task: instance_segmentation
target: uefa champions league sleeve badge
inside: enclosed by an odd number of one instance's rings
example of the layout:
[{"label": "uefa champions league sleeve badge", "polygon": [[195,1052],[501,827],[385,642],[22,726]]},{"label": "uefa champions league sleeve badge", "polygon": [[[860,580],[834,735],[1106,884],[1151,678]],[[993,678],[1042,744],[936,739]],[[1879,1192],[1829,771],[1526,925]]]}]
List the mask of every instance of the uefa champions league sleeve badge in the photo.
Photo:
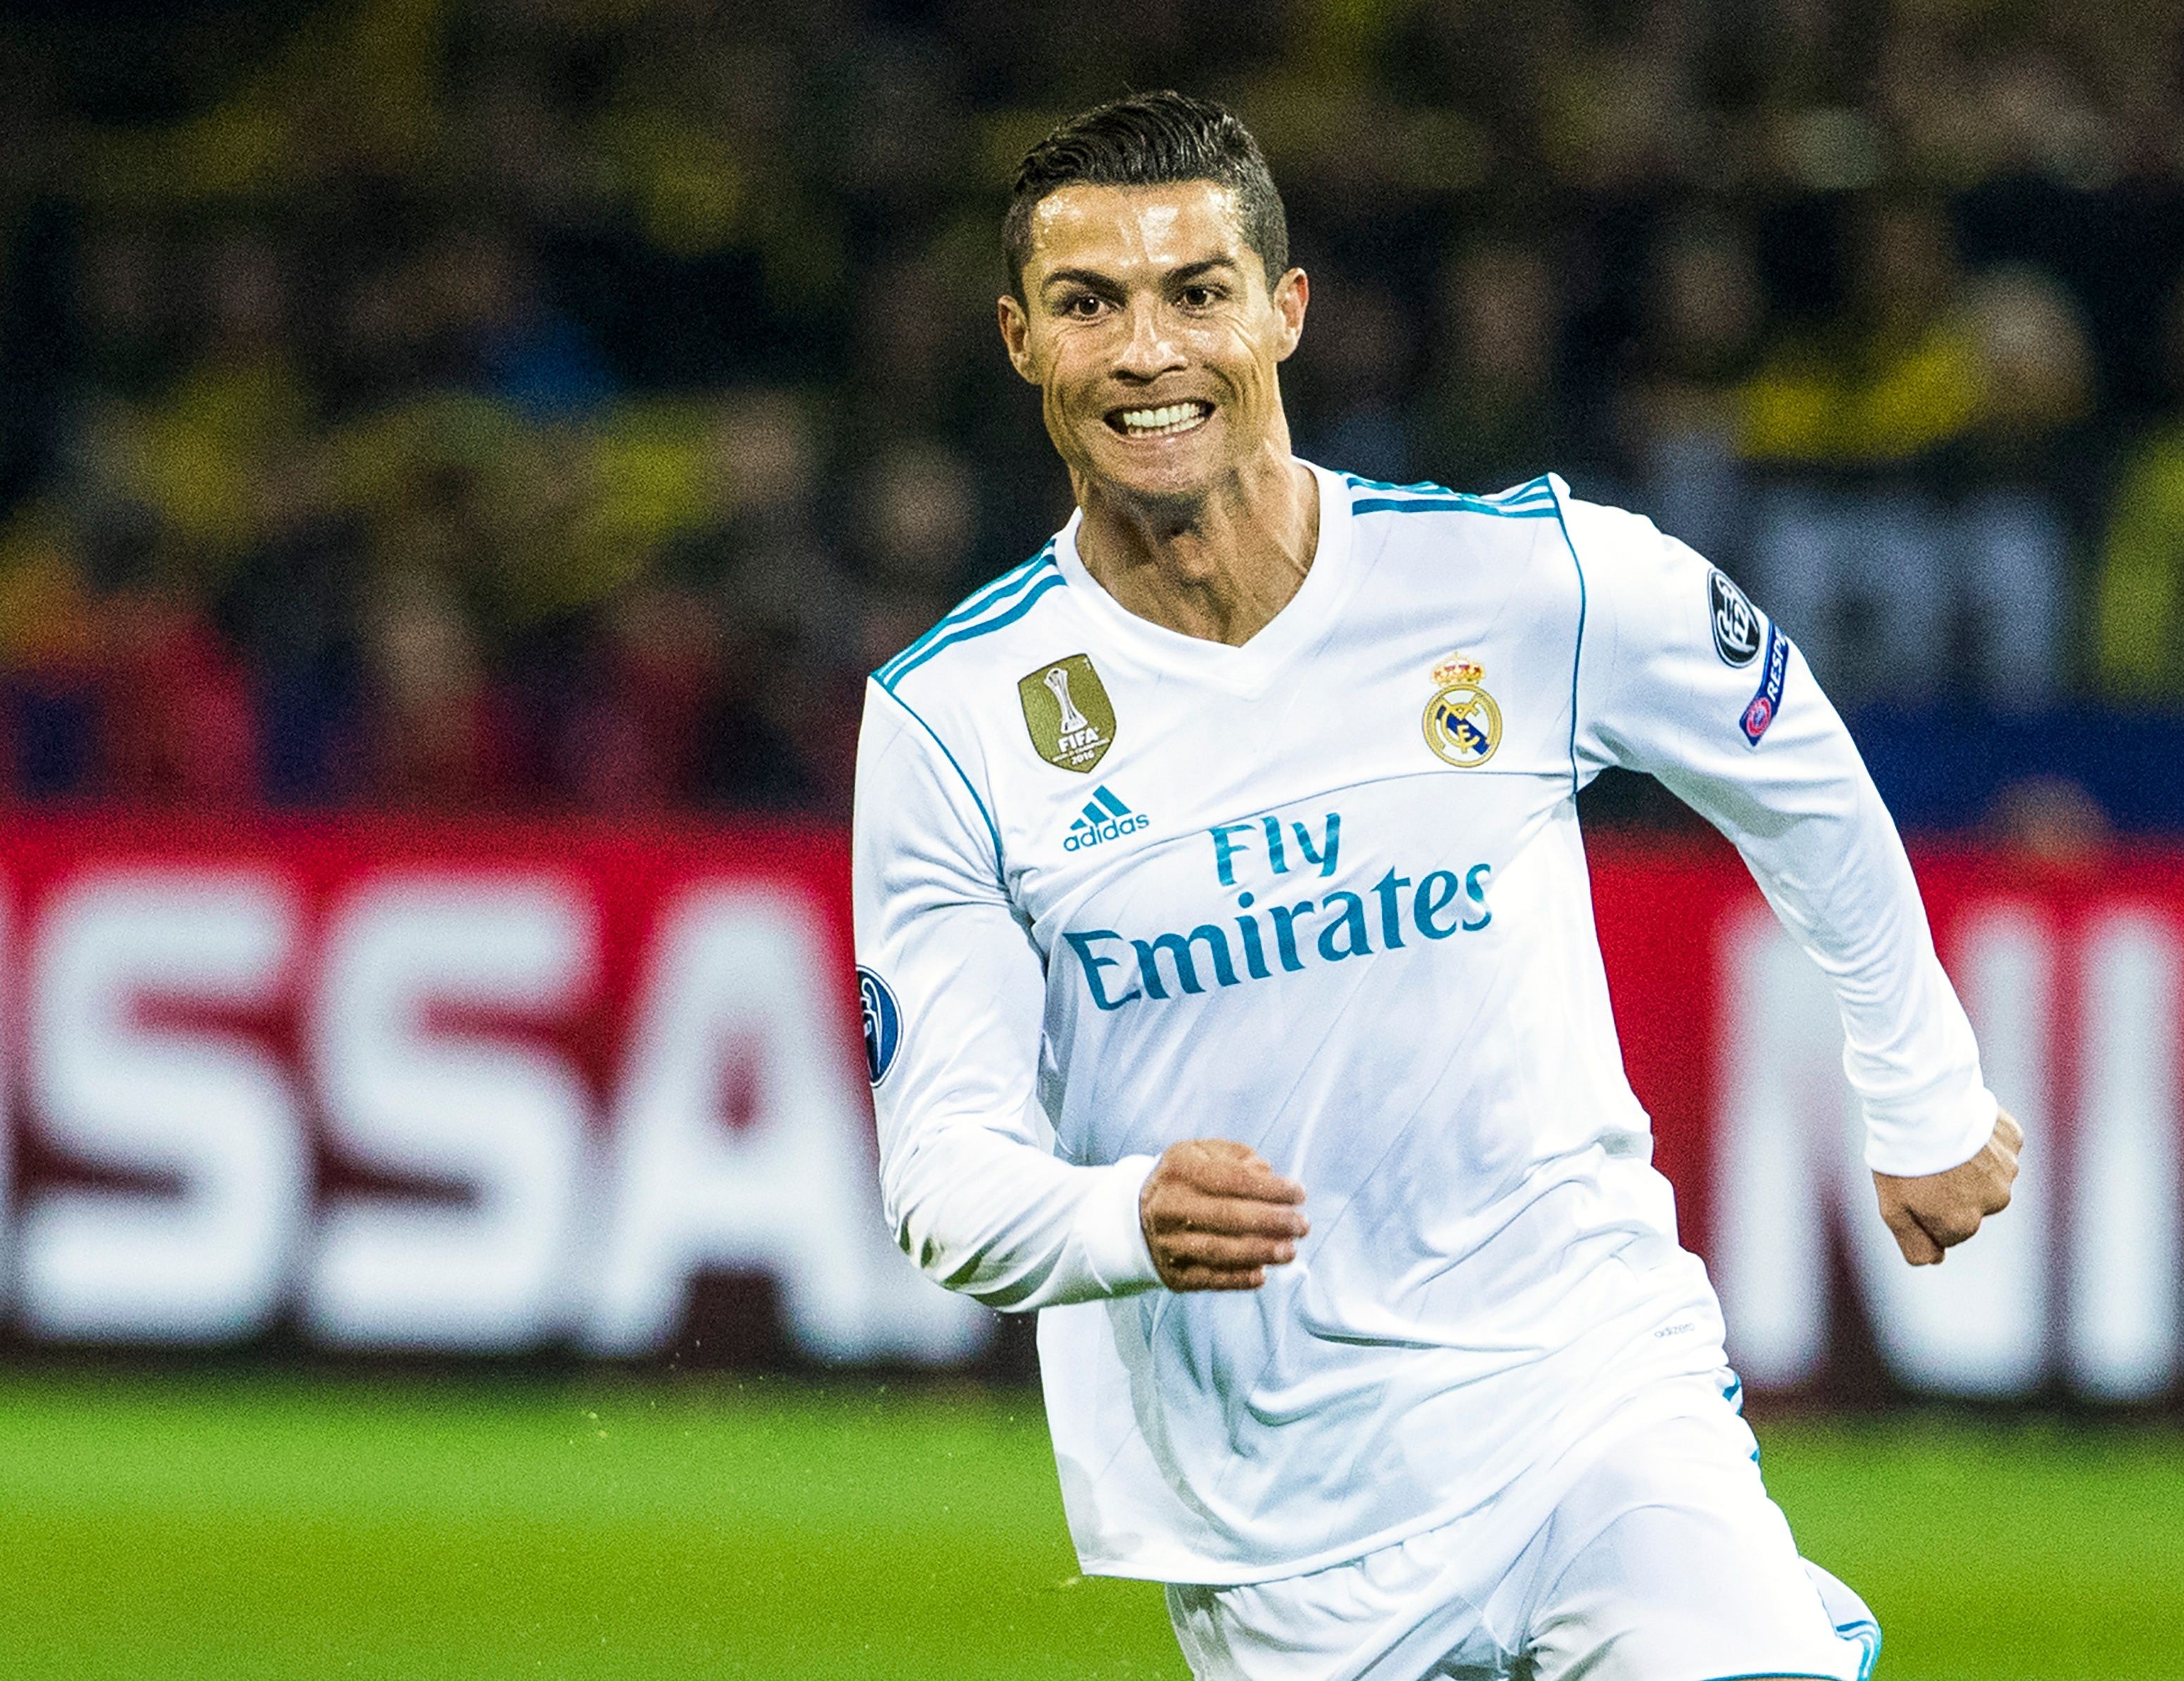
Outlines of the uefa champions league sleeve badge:
[{"label": "uefa champions league sleeve badge", "polygon": [[1502,713],[1494,698],[1482,687],[1483,667],[1457,652],[1435,667],[1432,676],[1436,690],[1424,708],[1423,725],[1426,743],[1442,761],[1461,768],[1476,768],[1489,761],[1499,746],[1502,728]]},{"label": "uefa champions league sleeve badge", "polygon": [[856,969],[864,1041],[870,1084],[877,1089],[892,1067],[901,1041],[901,1009],[890,988],[875,969],[860,965]]},{"label": "uefa champions league sleeve badge", "polygon": [[1113,706],[1087,655],[1076,654],[1039,668],[1020,679],[1019,690],[1023,714],[1034,748],[1047,762],[1059,768],[1081,773],[1090,772],[1106,753],[1117,734]]}]

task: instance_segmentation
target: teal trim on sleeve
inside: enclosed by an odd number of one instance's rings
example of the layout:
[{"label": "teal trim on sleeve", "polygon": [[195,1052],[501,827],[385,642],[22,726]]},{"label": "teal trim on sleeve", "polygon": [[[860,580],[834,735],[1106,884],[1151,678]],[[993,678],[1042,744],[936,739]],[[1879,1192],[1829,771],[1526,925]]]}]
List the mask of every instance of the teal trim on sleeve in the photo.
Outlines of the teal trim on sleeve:
[{"label": "teal trim on sleeve", "polygon": [[1575,569],[1579,589],[1578,612],[1573,655],[1569,748],[1573,799],[1580,790],[1580,769],[1576,751],[1579,716],[1579,678],[1588,606],[1586,582],[1583,566],[1569,532],[1560,495],[1549,483],[1549,489],[1554,499],[1553,511]]},{"label": "teal trim on sleeve", "polygon": [[992,840],[996,868],[996,882],[1006,888],[1001,842],[997,826],[967,774],[945,743],[921,715],[889,688],[889,695],[926,733],[957,773],[986,825]]}]

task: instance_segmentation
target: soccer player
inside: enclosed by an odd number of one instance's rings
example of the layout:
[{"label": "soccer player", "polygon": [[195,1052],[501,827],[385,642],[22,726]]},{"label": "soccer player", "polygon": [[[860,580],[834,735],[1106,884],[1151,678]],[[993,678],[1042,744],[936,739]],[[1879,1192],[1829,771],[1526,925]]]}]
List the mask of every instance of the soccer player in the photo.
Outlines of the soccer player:
[{"label": "soccer player", "polygon": [[1835,984],[1883,1217],[1913,1265],[1935,1262],[2007,1203],[2020,1134],[1984,1085],[1970,1025],[1939,964],[1902,846],[1844,728],[1784,633],[1719,571],[1641,517],[1580,500],[1552,475],[1489,496],[1367,482],[1293,458],[1277,373],[1304,329],[1309,281],[1289,263],[1283,206],[1251,137],[1221,108],[1166,92],[1125,99],[1069,121],[1022,161],[1007,213],[1001,336],[1070,472],[1078,509],[1031,561],[974,595],[872,677],[859,752],[855,852],[856,941],[886,1206],[902,1247],[933,1278],[1005,1310],[1039,1309],[1040,1361],[1066,1508],[1085,1571],[1159,1579],[1194,1672],[1251,1681],[1518,1676],[1620,1681],[1866,1675],[1879,1635],[1855,1595],[1803,1561],[1763,1484],[1702,1265],[1678,1245],[1669,1187],[1650,1166],[1649,1123],[1624,1079],[1595,935],[1574,796],[1608,765],[1652,772],[1735,840],[1777,913]]}]

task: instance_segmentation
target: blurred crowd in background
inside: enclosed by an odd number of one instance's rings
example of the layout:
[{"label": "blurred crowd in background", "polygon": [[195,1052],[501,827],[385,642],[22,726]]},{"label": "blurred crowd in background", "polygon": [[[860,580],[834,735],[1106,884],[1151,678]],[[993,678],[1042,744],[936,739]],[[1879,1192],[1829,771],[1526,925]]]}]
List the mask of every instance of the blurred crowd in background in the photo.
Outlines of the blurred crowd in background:
[{"label": "blurred crowd in background", "polygon": [[1014,161],[1062,115],[1128,89],[1176,85],[1232,103],[1267,147],[1315,292],[1287,391],[1301,453],[1374,477],[1491,490],[1553,468],[1585,496],[1642,508],[1742,580],[1795,635],[1877,758],[1980,741],[1988,765],[1914,822],[1983,824],[2028,774],[2092,824],[2134,818],[2132,787],[2100,771],[2104,741],[2183,742],[2184,634],[2184,4],[2178,0],[1251,0],[1079,7],[1034,0],[3,0],[0,35],[0,786],[20,799],[639,813],[688,807],[846,813],[862,675],[1060,522],[1069,491],[994,331],[1000,215]]}]

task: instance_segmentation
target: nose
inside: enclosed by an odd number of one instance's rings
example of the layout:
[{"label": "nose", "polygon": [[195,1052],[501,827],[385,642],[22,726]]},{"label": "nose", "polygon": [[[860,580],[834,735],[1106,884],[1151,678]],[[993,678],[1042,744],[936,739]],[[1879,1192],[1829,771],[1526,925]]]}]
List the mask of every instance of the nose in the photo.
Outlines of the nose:
[{"label": "nose", "polygon": [[1150,382],[1165,373],[1180,371],[1188,366],[1178,337],[1171,331],[1166,311],[1158,303],[1139,303],[1132,304],[1127,318],[1128,332],[1118,351],[1114,369],[1117,375],[1134,381]]}]

